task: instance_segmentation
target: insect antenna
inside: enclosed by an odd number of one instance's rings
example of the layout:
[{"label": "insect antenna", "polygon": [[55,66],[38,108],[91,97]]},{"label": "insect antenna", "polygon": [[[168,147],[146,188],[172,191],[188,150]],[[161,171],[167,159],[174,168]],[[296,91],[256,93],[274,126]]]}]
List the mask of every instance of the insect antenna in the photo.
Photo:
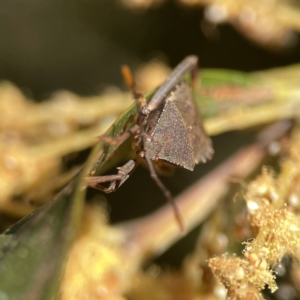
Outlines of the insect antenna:
[{"label": "insect antenna", "polygon": [[136,91],[136,84],[134,80],[134,78],[130,69],[127,65],[123,65],[121,69],[122,73],[123,76],[126,84],[130,90],[135,101],[137,106],[137,111],[141,120],[140,121],[143,119],[141,115],[145,115],[145,113],[144,112],[148,110],[147,107],[147,101],[143,94]]},{"label": "insect antenna", "polygon": [[139,92],[137,92],[136,88],[136,84],[134,80],[134,78],[130,69],[127,65],[123,65],[121,69],[126,84],[130,90],[132,94],[134,100],[135,100],[137,108],[137,123],[139,127],[140,137],[140,139],[142,143],[142,148],[144,148],[145,142],[146,130],[145,128],[147,124],[148,117],[150,112],[147,105],[147,101],[143,94]]}]

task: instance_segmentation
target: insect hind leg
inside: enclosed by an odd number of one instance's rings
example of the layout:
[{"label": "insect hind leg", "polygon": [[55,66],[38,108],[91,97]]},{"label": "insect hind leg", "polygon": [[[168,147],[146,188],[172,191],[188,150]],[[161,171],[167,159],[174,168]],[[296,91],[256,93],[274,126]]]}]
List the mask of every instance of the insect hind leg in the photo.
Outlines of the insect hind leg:
[{"label": "insect hind leg", "polygon": [[146,156],[145,157],[146,161],[149,167],[151,177],[160,189],[164,195],[167,199],[172,208],[174,215],[179,226],[181,232],[183,233],[185,232],[185,228],[183,220],[178,208],[175,203],[173,198],[170,192],[165,186],[159,178],[156,172],[152,162],[150,158]]}]

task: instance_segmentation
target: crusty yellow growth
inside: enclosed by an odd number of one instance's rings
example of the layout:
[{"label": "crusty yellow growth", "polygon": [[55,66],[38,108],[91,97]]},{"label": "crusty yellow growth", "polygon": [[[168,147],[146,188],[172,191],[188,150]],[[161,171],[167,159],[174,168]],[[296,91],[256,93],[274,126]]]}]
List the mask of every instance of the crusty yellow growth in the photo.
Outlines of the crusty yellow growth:
[{"label": "crusty yellow growth", "polygon": [[[257,297],[259,296],[259,290],[264,288],[267,283],[272,291],[276,290],[276,285],[274,281],[274,276],[272,271],[265,264],[261,264],[255,260],[242,258],[237,257],[236,255],[230,256],[224,254],[220,256],[213,258],[209,260],[209,264],[214,274],[223,284],[227,288],[228,292],[228,297],[231,297],[233,299],[246,299],[241,297],[241,295],[245,295],[251,290],[252,294],[254,290]],[[253,291],[253,287],[255,288]]]},{"label": "crusty yellow growth", "polygon": [[223,284],[227,288],[230,299],[248,299],[239,296],[245,290],[256,288],[258,294],[267,284],[272,292],[276,290],[277,286],[275,282],[275,272],[272,271],[272,267],[280,262],[284,255],[288,255],[295,258],[299,261],[300,257],[299,247],[300,243],[300,217],[299,213],[300,181],[300,131],[298,126],[293,132],[287,151],[289,155],[284,158],[281,162],[281,169],[278,175],[273,171],[265,167],[262,169],[262,173],[252,182],[248,186],[247,192],[244,196],[248,212],[248,216],[250,224],[258,229],[256,237],[244,243],[245,247],[243,252],[244,256],[242,259],[236,256],[223,255],[209,260],[209,264],[214,274]]},{"label": "crusty yellow growth", "polygon": [[[14,217],[23,217],[42,204],[52,199],[57,190],[71,180],[78,170],[73,170],[63,173],[63,159],[66,155],[86,149],[94,145],[97,141],[96,137],[102,134],[111,124],[118,114],[124,111],[132,102],[128,94],[115,91],[109,92],[96,97],[81,98],[69,92],[56,93],[50,100],[36,103],[26,98],[17,87],[7,82],[0,82],[0,191],[0,211]],[[16,194],[25,200],[31,201],[14,201]]]},{"label": "crusty yellow growth", "polygon": [[260,260],[265,260],[267,264],[272,266],[281,260],[284,255],[290,255],[295,257],[299,260],[300,256],[299,252],[300,238],[300,221],[299,216],[285,208],[270,213],[267,210],[267,214],[263,216],[266,222],[261,227],[257,236],[256,239],[251,242],[246,242],[246,247],[245,254],[250,253],[256,253]]},{"label": "crusty yellow growth", "polygon": [[79,234],[69,254],[64,274],[60,291],[60,299],[65,300],[74,299],[72,300],[94,299],[124,300],[123,293],[126,289],[132,275],[136,270],[140,262],[140,257],[135,255],[135,251],[127,251],[124,241],[124,237],[120,231],[109,226],[106,222],[103,210],[96,206],[86,206],[84,212],[82,224]]}]

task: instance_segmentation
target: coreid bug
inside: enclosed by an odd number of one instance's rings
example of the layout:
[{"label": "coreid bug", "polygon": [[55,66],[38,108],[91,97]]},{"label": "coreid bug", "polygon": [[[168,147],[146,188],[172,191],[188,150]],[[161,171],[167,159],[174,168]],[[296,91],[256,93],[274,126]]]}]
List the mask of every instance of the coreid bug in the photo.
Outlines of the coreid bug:
[{"label": "coreid bug", "polygon": [[[133,134],[133,147],[136,153],[135,159],[130,160],[124,165],[118,168],[118,174],[114,175],[87,177],[86,184],[91,187],[96,188],[107,193],[113,192],[121,186],[128,178],[142,158],[146,161],[150,171],[150,175],[168,200],[172,207],[177,221],[181,230],[184,231],[184,225],[180,214],[174,202],[170,192],[164,185],[157,175],[156,170],[164,166],[179,167],[193,171],[195,165],[201,162],[205,162],[212,157],[213,151],[210,138],[206,135],[192,94],[191,87],[182,79],[189,71],[194,82],[198,66],[198,58],[195,56],[188,56],[177,66],[162,85],[158,89],[148,104],[144,96],[136,91],[134,81],[128,66],[123,67],[122,70],[125,80],[132,93],[137,106],[136,124],[117,138],[120,141],[124,141]],[[110,182],[108,188],[100,184],[105,182]]]}]

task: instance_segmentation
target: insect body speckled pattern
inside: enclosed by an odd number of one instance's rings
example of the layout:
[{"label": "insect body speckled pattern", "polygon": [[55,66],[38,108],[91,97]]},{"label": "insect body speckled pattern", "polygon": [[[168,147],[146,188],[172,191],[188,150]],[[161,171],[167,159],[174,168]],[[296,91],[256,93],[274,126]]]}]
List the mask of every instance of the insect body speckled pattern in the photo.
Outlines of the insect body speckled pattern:
[{"label": "insect body speckled pattern", "polygon": [[[137,165],[142,159],[146,160],[152,177],[172,206],[175,216],[182,231],[184,231],[184,227],[182,219],[169,191],[157,176],[156,170],[163,166],[180,167],[192,171],[198,162],[205,162],[212,157],[213,151],[210,138],[206,134],[202,125],[198,110],[194,101],[191,88],[189,84],[182,79],[187,73],[191,73],[191,76],[194,81],[197,73],[198,64],[198,58],[195,56],[188,56],[179,64],[153,96],[148,105],[144,96],[136,91],[134,80],[128,67],[123,67],[123,74],[127,84],[131,90],[137,106],[136,124],[117,139],[123,141],[133,134],[133,147],[136,152],[136,157],[120,167],[117,175],[87,177],[86,180],[87,185],[101,190],[107,193],[115,191],[118,188],[126,181]],[[106,182],[110,182],[108,188],[100,184]]]},{"label": "insect body speckled pattern", "polygon": [[147,137],[144,146],[148,155],[153,161],[162,160],[171,164],[193,171],[195,165],[200,162],[205,162],[210,159],[213,153],[210,140],[205,133],[189,86],[187,82],[180,82],[159,106],[149,114],[149,121],[146,128]]}]

